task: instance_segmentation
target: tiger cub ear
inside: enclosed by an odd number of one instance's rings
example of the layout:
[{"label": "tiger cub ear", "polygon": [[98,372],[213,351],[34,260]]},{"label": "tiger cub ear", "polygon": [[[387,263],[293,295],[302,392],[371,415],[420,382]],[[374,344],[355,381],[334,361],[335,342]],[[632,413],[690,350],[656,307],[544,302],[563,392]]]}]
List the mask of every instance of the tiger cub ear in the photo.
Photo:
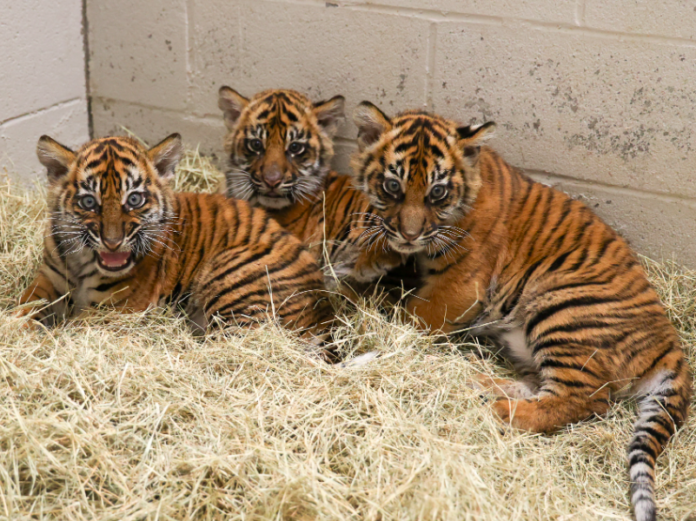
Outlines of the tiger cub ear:
[{"label": "tiger cub ear", "polygon": [[334,136],[339,126],[345,119],[345,98],[341,94],[326,101],[322,101],[314,104],[313,111],[317,119],[319,124],[322,128],[330,137]]},{"label": "tiger cub ear", "polygon": [[175,169],[182,155],[182,146],[180,134],[174,133],[169,136],[148,150],[148,155],[152,161],[161,178],[166,180],[174,177]]},{"label": "tiger cub ear", "polygon": [[242,112],[248,104],[249,100],[230,87],[226,86],[222,86],[219,90],[218,107],[223,111],[225,124],[229,130],[233,130],[237,123]]},{"label": "tiger cub ear", "polygon": [[494,136],[496,127],[495,122],[488,122],[481,125],[476,125],[464,126],[457,128],[458,139],[458,143],[464,154],[474,165],[477,161],[482,143]]},{"label": "tiger cub ear", "polygon": [[391,129],[392,125],[388,117],[376,106],[368,101],[362,101],[356,108],[353,114],[353,120],[358,128],[358,142],[360,150],[362,150],[376,142],[383,133]]},{"label": "tiger cub ear", "polygon": [[47,168],[47,174],[50,181],[54,181],[64,176],[68,171],[71,164],[75,158],[75,153],[70,149],[59,143],[47,135],[42,135],[37,144],[37,156],[42,165]]}]

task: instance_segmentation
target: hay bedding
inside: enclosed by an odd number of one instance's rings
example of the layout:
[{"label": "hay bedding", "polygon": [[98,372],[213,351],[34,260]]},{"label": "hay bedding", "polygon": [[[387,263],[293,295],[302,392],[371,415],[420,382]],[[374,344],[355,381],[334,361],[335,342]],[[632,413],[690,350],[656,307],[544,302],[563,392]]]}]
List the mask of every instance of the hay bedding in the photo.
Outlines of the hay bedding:
[{"label": "hay bedding", "polygon": [[[606,418],[572,426],[556,436],[538,436],[504,429],[467,384],[479,372],[505,374],[509,371],[475,344],[439,345],[363,303],[357,311],[346,308],[340,340],[347,351],[379,350],[385,355],[364,368],[344,369],[327,366],[306,355],[302,344],[288,333],[269,324],[255,332],[214,333],[202,340],[194,338],[183,321],[160,310],[133,316],[105,312],[50,330],[24,331],[9,310],[32,275],[40,258],[44,199],[3,184],[0,193],[0,518],[106,520],[167,519],[312,520],[506,519],[531,520],[630,519],[625,453],[635,415],[632,403],[615,404]],[[696,416],[692,416],[658,462],[657,495],[663,519],[696,519]],[[645,260],[646,265],[688,347],[692,367],[696,337],[696,278],[693,271]],[[220,176],[199,154],[190,153],[179,168],[178,188],[215,190]]]}]

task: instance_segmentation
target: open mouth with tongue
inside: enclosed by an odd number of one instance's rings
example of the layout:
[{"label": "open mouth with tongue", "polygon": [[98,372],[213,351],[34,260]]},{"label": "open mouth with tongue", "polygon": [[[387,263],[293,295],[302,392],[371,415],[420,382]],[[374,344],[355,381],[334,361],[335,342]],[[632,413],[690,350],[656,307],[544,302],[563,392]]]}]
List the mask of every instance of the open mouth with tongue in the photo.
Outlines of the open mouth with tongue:
[{"label": "open mouth with tongue", "polygon": [[98,252],[98,262],[100,267],[108,271],[121,271],[130,265],[131,261],[131,252]]}]

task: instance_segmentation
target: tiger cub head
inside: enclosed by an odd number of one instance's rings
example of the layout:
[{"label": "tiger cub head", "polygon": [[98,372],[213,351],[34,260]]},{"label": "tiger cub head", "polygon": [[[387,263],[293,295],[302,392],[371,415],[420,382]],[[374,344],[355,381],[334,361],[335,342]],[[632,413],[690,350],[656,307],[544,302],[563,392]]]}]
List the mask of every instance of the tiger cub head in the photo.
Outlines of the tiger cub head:
[{"label": "tiger cub head", "polygon": [[219,108],[224,112],[224,119],[229,131],[225,141],[225,150],[229,159],[229,169],[226,175],[228,196],[249,201],[267,209],[281,209],[315,195],[321,188],[333,154],[332,138],[344,118],[344,97],[337,96],[327,101],[312,103],[306,96],[291,90],[266,90],[248,99],[229,87],[223,86],[219,91]]},{"label": "tiger cub head", "polygon": [[180,134],[173,134],[149,150],[133,138],[115,137],[92,140],[74,152],[46,135],[40,138],[37,147],[38,158],[47,169],[49,184],[50,236],[60,257],[79,255],[84,262],[95,261],[98,271],[105,276],[123,276],[158,244],[163,244],[163,237],[174,219],[173,193],[169,185],[182,151]]},{"label": "tiger cub head", "polygon": [[421,111],[404,112],[391,119],[370,102],[362,102],[354,111],[354,120],[359,130],[358,141],[359,149],[352,162],[356,186],[367,194],[380,215],[382,236],[393,250],[406,255],[424,251],[431,255],[448,250],[466,233],[454,225],[473,205],[481,185],[478,157],[481,143],[492,135],[496,125],[492,122],[477,126],[458,126],[455,122]]}]

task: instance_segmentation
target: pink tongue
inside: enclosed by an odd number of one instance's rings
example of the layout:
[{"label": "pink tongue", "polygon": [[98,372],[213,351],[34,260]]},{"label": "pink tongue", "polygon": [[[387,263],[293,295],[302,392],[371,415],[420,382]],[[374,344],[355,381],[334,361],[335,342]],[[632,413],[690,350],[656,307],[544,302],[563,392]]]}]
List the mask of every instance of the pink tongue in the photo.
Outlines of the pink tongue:
[{"label": "pink tongue", "polygon": [[120,266],[126,264],[130,255],[130,252],[120,252],[114,253],[100,252],[99,254],[104,265],[112,267]]}]

